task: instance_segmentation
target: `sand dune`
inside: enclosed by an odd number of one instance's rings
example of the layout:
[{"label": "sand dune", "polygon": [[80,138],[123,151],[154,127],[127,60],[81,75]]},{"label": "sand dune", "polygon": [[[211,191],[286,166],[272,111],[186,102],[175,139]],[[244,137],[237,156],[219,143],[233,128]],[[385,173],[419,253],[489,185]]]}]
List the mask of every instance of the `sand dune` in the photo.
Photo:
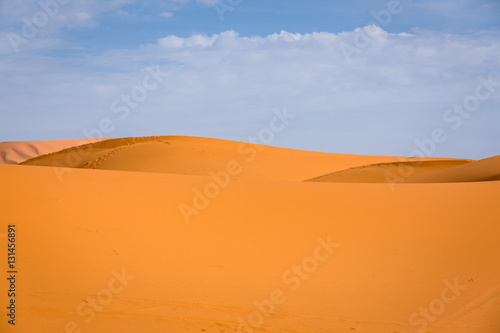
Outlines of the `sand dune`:
[{"label": "sand dune", "polygon": [[16,164],[38,156],[58,151],[64,149],[89,143],[97,142],[105,139],[71,139],[67,140],[41,141],[28,141],[18,142],[14,141],[8,142],[0,142],[0,164]]},{"label": "sand dune", "polygon": [[487,181],[496,180],[500,180],[500,156],[496,156],[467,164],[454,167],[447,170],[441,170],[421,175],[415,175],[406,179],[405,182],[410,183],[439,183],[462,182]]},{"label": "sand dune", "polygon": [[[0,320],[0,332],[254,332],[485,333],[500,333],[500,267],[497,263],[500,256],[500,211],[496,200],[500,195],[499,181],[419,184],[395,183],[392,189],[387,183],[303,182],[310,177],[369,164],[397,162],[400,158],[315,153],[268,147],[244,146],[258,151],[254,160],[248,161],[237,152],[239,142],[182,137],[97,142],[74,168],[49,167],[54,160],[63,163],[75,148],[35,159],[23,165],[0,165],[2,215],[0,240],[5,247],[7,224],[15,224],[18,235],[18,271],[17,322],[15,328]],[[447,166],[443,171],[473,166],[476,173],[483,174],[492,164],[479,161],[452,167],[465,161],[435,159],[423,166],[428,171]],[[230,160],[240,161],[241,173],[230,174],[227,164]],[[7,283],[0,286],[0,303],[7,304]],[[4,250],[2,265],[8,261]]]},{"label": "sand dune", "polygon": [[396,161],[397,157],[351,155],[310,152],[222,140],[192,137],[165,136],[161,137],[133,138],[115,139],[79,147],[72,148],[24,162],[23,165],[54,166],[114,170],[169,173],[174,174],[208,175],[212,172],[226,170],[228,162],[234,161],[241,167],[241,171],[231,178],[247,178],[269,180],[302,180],[329,172],[367,164]]},{"label": "sand dune", "polygon": [[360,166],[338,171],[309,179],[306,181],[323,182],[363,183],[400,182],[407,178],[417,176],[434,172],[434,171],[446,169],[465,164],[470,162],[470,160],[454,159],[437,159],[433,160],[429,159],[424,161],[410,161],[372,164]]}]

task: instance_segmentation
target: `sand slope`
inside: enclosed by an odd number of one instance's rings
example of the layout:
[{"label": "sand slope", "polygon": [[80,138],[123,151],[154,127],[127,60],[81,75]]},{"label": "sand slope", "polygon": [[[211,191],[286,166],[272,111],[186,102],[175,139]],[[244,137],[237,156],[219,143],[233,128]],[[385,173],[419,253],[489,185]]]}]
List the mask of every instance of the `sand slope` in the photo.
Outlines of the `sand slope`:
[{"label": "sand slope", "polygon": [[408,178],[431,173],[438,170],[442,170],[465,164],[470,162],[470,160],[454,159],[428,159],[430,160],[418,161],[396,162],[372,164],[360,166],[338,171],[309,179],[306,181],[323,182],[365,183],[400,182]]},{"label": "sand slope", "polygon": [[[397,157],[350,155],[342,154],[332,154],[302,151],[223,140],[193,137],[164,136],[160,137],[132,138],[115,139],[79,147],[64,150],[56,153],[36,158],[22,163],[26,165],[51,166],[66,167],[167,173],[174,174],[208,175],[212,172],[225,171],[229,162],[234,161],[241,167],[241,171],[231,178],[274,180],[303,180],[327,173],[368,164],[393,162],[402,159]],[[458,160],[448,163],[463,163]],[[452,166],[457,164],[450,164],[446,166]]]},{"label": "sand slope", "polygon": [[16,164],[41,155],[47,154],[68,148],[81,145],[100,141],[105,139],[71,139],[67,140],[41,141],[25,141],[19,142],[13,141],[0,143],[0,164]]},{"label": "sand slope", "polygon": [[500,156],[496,156],[471,163],[451,168],[447,170],[441,170],[422,175],[415,175],[406,179],[405,182],[410,183],[439,183],[462,182],[487,181],[494,180],[500,180]]},{"label": "sand slope", "polygon": [[[182,163],[187,167],[196,162],[195,154],[180,151],[199,139],[177,137],[168,144],[150,141],[124,148],[96,166],[131,168],[135,171],[71,168],[61,176],[59,168],[24,165],[0,165],[2,215],[0,239],[4,248],[6,225],[15,223],[18,231],[19,292],[18,301],[18,322],[14,330],[2,319],[0,326],[2,332],[196,332],[391,332],[496,333],[500,331],[500,274],[499,209],[500,181],[478,182],[411,184],[359,183],[303,182],[302,177],[327,167],[344,169],[361,162],[356,155],[321,156],[328,165],[305,167],[315,153],[264,148],[261,159],[246,163],[247,177],[219,178],[194,174],[156,172],[154,163],[137,160],[140,153],[168,154],[163,160],[179,168]],[[207,140],[223,153],[202,159],[203,152],[197,152],[201,164],[188,170],[198,174],[209,162],[212,169],[226,164],[236,143]],[[282,167],[287,157],[289,161],[303,161],[293,172]],[[0,303],[7,303],[7,286],[6,282],[0,286]],[[279,166],[285,174],[280,180],[266,179],[277,173]],[[179,156],[192,156],[193,161],[178,161]],[[376,158],[364,157],[368,164],[377,163]],[[0,262],[6,263],[6,252],[2,251]],[[177,156],[167,150],[177,145]]]}]

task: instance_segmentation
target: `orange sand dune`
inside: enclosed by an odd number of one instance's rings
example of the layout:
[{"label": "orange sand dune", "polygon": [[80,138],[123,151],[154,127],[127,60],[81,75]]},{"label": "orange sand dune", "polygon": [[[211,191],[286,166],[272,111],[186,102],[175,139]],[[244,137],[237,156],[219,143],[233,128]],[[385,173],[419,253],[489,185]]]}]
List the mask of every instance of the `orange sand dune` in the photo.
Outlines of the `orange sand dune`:
[{"label": "orange sand dune", "polygon": [[68,148],[81,145],[100,141],[105,139],[70,139],[68,140],[40,141],[23,141],[19,142],[15,141],[5,142],[0,142],[0,164],[16,164],[41,155],[47,154]]},{"label": "orange sand dune", "polygon": [[500,156],[493,157],[477,161],[445,170],[441,170],[426,174],[413,176],[406,179],[405,182],[410,183],[439,183],[462,182],[487,181],[496,180],[500,180]]},{"label": "orange sand dune", "polygon": [[242,170],[235,175],[231,174],[232,178],[247,178],[269,180],[302,180],[330,172],[367,164],[397,161],[398,157],[370,156],[320,153],[272,147],[231,141],[193,137],[164,136],[166,137],[129,138],[111,140],[69,149],[30,160],[22,164],[27,165],[70,167],[115,170],[158,172],[176,174],[208,175],[212,172],[228,170],[228,164],[237,164]]},{"label": "orange sand dune", "polygon": [[[263,146],[254,160],[240,163],[242,177],[226,164],[235,158],[235,142],[195,138],[169,137],[169,145],[156,139],[128,145],[92,165],[111,169],[47,167],[30,165],[0,165],[2,216],[0,224],[0,267],[7,273],[8,225],[16,225],[15,304],[16,326],[8,325],[9,279],[0,284],[1,332],[91,332],[95,333],[128,332],[266,332],[467,333],[500,333],[500,264],[500,212],[498,205],[500,181],[415,184],[307,182],[300,181],[330,170],[339,170],[358,165],[396,161],[391,156],[386,158],[314,153]],[[153,153],[157,162],[171,165],[170,169],[148,161]],[[204,169],[213,176],[200,175]],[[100,142],[102,150],[110,142]],[[48,155],[59,160],[61,154]],[[204,144],[205,152],[196,150]]]},{"label": "orange sand dune", "polygon": [[324,182],[364,183],[376,183],[401,181],[409,177],[430,173],[437,170],[441,170],[465,164],[470,162],[470,160],[454,159],[438,159],[434,160],[398,162],[372,164],[355,167],[308,179],[307,181]]}]

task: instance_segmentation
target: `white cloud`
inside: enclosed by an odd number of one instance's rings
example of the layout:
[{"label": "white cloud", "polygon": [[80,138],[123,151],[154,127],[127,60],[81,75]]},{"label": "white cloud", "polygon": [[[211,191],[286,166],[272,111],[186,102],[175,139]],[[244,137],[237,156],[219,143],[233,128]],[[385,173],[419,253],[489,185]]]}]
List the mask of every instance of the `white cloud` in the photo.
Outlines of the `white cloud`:
[{"label": "white cloud", "polygon": [[167,19],[173,17],[174,14],[171,12],[163,12],[158,15],[162,16],[160,17],[167,18]]},{"label": "white cloud", "polygon": [[[111,136],[123,136],[165,134],[195,135],[241,140],[256,132],[266,123],[273,108],[286,106],[297,115],[297,119],[273,144],[292,147],[340,152],[405,155],[414,150],[413,141],[424,136],[435,127],[447,126],[442,117],[445,110],[474,92],[478,78],[500,68],[500,32],[486,31],[468,35],[445,35],[434,32],[391,34],[379,28],[371,27],[372,37],[366,47],[358,48],[348,64],[340,45],[349,44],[356,48],[356,38],[363,29],[336,34],[324,32],[297,34],[284,31],[266,36],[241,36],[232,30],[212,35],[195,34],[185,38],[172,35],[159,39],[156,44],[144,45],[136,49],[110,51],[103,54],[63,60],[31,55],[6,57],[0,68],[4,75],[15,79],[0,82],[0,88],[4,94],[0,111],[2,118],[0,129],[6,139],[17,133],[37,133],[39,139],[47,138],[56,131],[70,137],[82,136],[82,130],[92,128],[105,116],[115,121],[116,129]],[[464,122],[463,130],[436,151],[436,155],[473,157],[483,157],[497,148],[485,141],[481,151],[474,147],[464,149],[463,140],[475,141],[477,135],[490,136],[489,142],[499,142],[500,134],[495,126],[500,120],[497,109],[500,93],[500,87],[495,96],[482,103],[480,110]],[[153,92],[123,122],[111,110],[111,102],[142,82],[145,66],[157,64],[168,74],[163,85]],[[16,136],[20,140],[29,138]]]},{"label": "white cloud", "polygon": [[172,35],[162,38],[158,40],[158,44],[161,48],[168,49],[180,49],[186,47],[186,48],[197,47],[207,47],[212,46],[214,41],[219,38],[219,35],[214,35],[210,37],[205,35],[199,34],[195,34],[188,38],[182,38]]}]

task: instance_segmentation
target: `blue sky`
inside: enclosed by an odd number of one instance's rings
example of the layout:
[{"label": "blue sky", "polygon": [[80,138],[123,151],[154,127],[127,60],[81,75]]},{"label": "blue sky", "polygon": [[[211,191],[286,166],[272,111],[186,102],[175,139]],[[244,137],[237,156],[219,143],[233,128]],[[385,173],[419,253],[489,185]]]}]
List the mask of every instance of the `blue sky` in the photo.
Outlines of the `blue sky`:
[{"label": "blue sky", "polygon": [[[0,1],[0,141],[40,140],[82,138],[88,135],[114,137],[160,135],[191,135],[243,141],[265,129],[275,110],[285,110],[295,116],[285,129],[263,143],[275,146],[339,153],[410,156],[415,155],[450,157],[483,158],[500,154],[500,112],[500,2],[489,0],[398,1],[252,0],[85,1],[81,0],[43,0],[20,2]],[[127,105],[122,96],[134,93],[137,99]],[[151,71],[156,72],[160,79],[152,82]],[[108,125],[105,132],[98,127],[104,123]],[[144,79],[151,88],[144,90]]]}]

